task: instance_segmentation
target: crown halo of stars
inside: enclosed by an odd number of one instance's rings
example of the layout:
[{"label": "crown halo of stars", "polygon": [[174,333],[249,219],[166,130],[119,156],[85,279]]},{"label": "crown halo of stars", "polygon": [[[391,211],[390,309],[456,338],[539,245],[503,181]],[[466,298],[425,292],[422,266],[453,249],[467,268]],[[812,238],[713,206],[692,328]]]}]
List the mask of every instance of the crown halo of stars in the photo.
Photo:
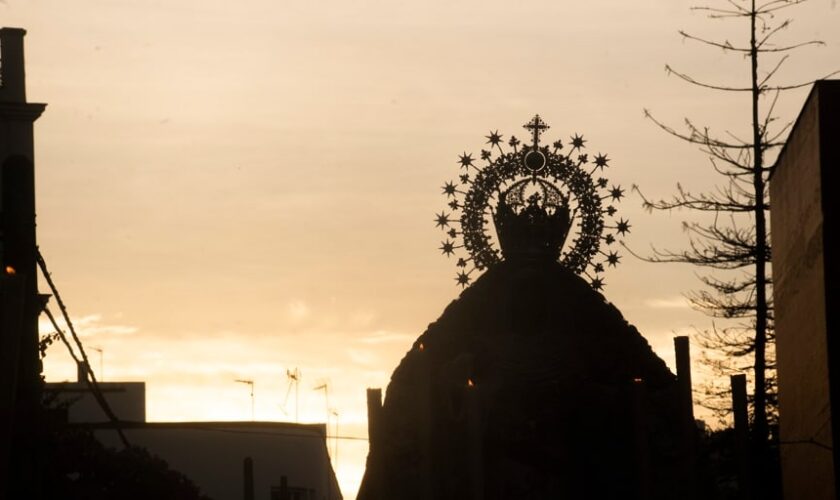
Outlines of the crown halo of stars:
[{"label": "crown halo of stars", "polygon": [[477,157],[465,151],[458,156],[459,173],[455,178],[444,183],[442,189],[447,208],[434,216],[435,225],[445,234],[439,249],[444,256],[455,260],[457,271],[454,281],[465,288],[482,271],[502,261],[501,253],[490,229],[498,196],[512,185],[525,179],[532,179],[534,184],[548,182],[569,195],[572,217],[572,230],[558,262],[587,280],[594,290],[602,290],[605,284],[603,272],[619,264],[621,257],[614,246],[631,230],[629,221],[617,216],[617,205],[626,193],[619,185],[611,185],[603,175],[611,160],[607,154],[598,153],[591,156],[584,152],[587,141],[582,135],[573,132],[567,143],[557,139],[549,145],[541,144],[542,136],[551,127],[537,114],[522,127],[528,131],[530,145],[511,135],[507,140],[498,130],[492,130],[485,137],[485,147]]}]

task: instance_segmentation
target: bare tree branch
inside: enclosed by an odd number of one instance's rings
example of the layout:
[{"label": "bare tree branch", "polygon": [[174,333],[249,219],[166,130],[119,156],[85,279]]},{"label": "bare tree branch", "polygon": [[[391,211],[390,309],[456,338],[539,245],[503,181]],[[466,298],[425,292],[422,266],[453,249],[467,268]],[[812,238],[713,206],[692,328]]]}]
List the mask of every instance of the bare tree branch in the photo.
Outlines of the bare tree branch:
[{"label": "bare tree branch", "polygon": [[[760,87],[764,86],[775,74],[784,63],[789,56],[785,55],[780,59],[772,70],[770,70],[763,80],[759,84]],[[776,96],[778,98],[778,90]]]},{"label": "bare tree branch", "polygon": [[[795,84],[783,86],[761,86],[761,92],[765,92],[769,90],[774,90],[778,91],[787,90],[791,90],[800,88],[808,86],[813,84],[816,80],[811,80],[811,81]],[[827,74],[822,77],[817,79],[818,80],[827,79],[835,75],[840,74],[840,70],[836,70]]]},{"label": "bare tree branch", "polygon": [[706,44],[711,46],[720,48],[724,50],[734,51],[739,52],[749,53],[750,49],[748,48],[744,48],[733,46],[727,39],[723,42],[717,42],[712,40],[708,40],[703,38],[692,35],[684,31],[681,30],[677,32],[685,38],[691,40]]},{"label": "bare tree branch", "polygon": [[687,82],[698,86],[716,90],[735,92],[748,92],[752,91],[752,87],[735,87],[723,86],[705,83],[698,81],[686,74],[677,71],[667,64],[665,68],[667,73],[673,74]]},{"label": "bare tree branch", "polygon": [[[744,46],[679,31],[681,37],[724,51],[746,55],[751,74],[750,86],[726,85],[706,82],[666,65],[665,71],[692,85],[719,91],[748,93],[751,105],[751,117],[744,116],[752,136],[748,140],[726,129],[722,138],[686,119],[684,132],[656,119],[646,108],[645,116],[667,134],[693,145],[708,156],[712,171],[725,180],[715,188],[697,193],[684,188],[678,182],[675,194],[663,199],[649,199],[634,185],[646,211],[687,210],[698,216],[682,223],[688,241],[683,249],[665,250],[652,246],[649,255],[640,256],[625,246],[630,253],[648,262],[688,264],[712,271],[696,277],[703,286],[685,295],[692,307],[714,318],[711,328],[697,331],[694,337],[702,348],[703,363],[717,375],[725,375],[738,371],[751,371],[753,376],[750,400],[754,414],[756,443],[767,441],[769,421],[775,419],[776,392],[774,314],[768,265],[771,257],[770,234],[767,226],[768,196],[767,182],[774,166],[765,163],[765,152],[782,145],[793,123],[785,120],[780,127],[775,111],[781,91],[801,88],[814,82],[776,84],[775,80],[788,59],[791,50],[824,43],[814,40],[779,46],[772,43],[777,34],[791,26],[791,20],[776,21],[777,11],[802,3],[806,0],[768,0],[763,2],[726,0],[723,8],[703,6],[691,9],[704,12],[709,18],[740,18],[749,23],[749,46]],[[713,409],[721,419],[729,410],[728,387],[714,382],[704,386],[700,404]],[[774,53],[781,54],[759,78],[759,58]],[[766,103],[761,97],[771,93],[772,97]],[[823,78],[840,74],[835,70]]]}]

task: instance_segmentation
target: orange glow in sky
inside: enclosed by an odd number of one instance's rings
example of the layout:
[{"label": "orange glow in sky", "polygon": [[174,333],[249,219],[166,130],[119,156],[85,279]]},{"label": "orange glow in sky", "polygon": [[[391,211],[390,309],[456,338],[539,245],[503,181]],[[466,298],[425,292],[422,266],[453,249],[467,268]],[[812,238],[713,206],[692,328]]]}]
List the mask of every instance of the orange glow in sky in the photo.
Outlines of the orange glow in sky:
[{"label": "orange glow in sky", "polygon": [[[538,112],[550,125],[546,140],[564,139],[579,132],[611,159],[610,180],[628,189],[636,183],[652,198],[669,196],[678,181],[696,192],[717,182],[703,153],[665,135],[642,116],[645,108],[678,127],[685,116],[738,135],[749,127],[749,101],[741,95],[724,95],[688,86],[662,71],[667,62],[706,81],[741,83],[750,75],[743,59],[680,40],[678,29],[735,41],[748,36],[744,24],[708,20],[685,0],[629,2],[537,1],[519,5],[495,0],[388,2],[383,0],[303,2],[256,0],[248,3],[181,0],[122,2],[0,0],[0,25],[26,28],[27,99],[49,105],[35,126],[38,243],[86,345],[102,348],[105,381],[146,381],[149,420],[251,420],[250,388],[234,381],[253,380],[256,420],[293,420],[294,397],[283,407],[288,370],[300,369],[300,422],[327,422],[343,436],[366,437],[366,387],[386,387],[391,372],[414,341],[460,292],[452,279],[452,262],[439,255],[440,232],[432,218],[446,204],[439,187],[458,173],[457,155],[481,150],[489,130],[525,136],[520,126]],[[699,286],[692,268],[643,263],[624,252],[622,265],[606,274],[605,294],[645,336],[661,357],[673,366],[672,337],[710,326],[711,320],[689,309],[681,293]],[[797,20],[779,41],[821,38],[828,45],[794,54],[778,76],[780,80],[818,77],[837,67],[840,60],[840,11],[833,0],[814,0],[789,12]],[[637,196],[628,196],[619,208],[634,226],[625,243],[643,254],[651,247],[681,248],[683,214],[647,214]],[[366,441],[347,440],[335,465],[345,498],[354,498],[364,467]],[[44,360],[48,380],[73,379],[77,370],[57,342]],[[795,118],[808,89],[785,94],[776,108],[784,119]]]}]

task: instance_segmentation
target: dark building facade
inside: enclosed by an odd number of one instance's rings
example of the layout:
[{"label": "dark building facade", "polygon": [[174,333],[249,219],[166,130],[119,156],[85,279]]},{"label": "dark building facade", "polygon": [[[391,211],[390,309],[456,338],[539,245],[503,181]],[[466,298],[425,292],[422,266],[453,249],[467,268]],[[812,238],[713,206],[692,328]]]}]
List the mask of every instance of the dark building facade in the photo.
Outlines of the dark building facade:
[{"label": "dark building facade", "polygon": [[838,187],[837,170],[840,166],[840,80],[816,82],[778,159],[770,184],[776,341],[778,372],[782,477],[786,499],[839,499],[836,482],[840,457],[833,440],[833,430],[840,427],[840,339],[836,338],[840,312],[838,308],[838,223],[840,207],[833,191]]},{"label": "dark building facade", "polygon": [[[0,478],[0,491],[9,485],[8,477],[16,478],[19,484],[37,484],[29,443],[33,436],[40,400],[40,364],[38,348],[38,318],[44,299],[37,290],[36,257],[33,123],[43,112],[46,105],[26,102],[23,39],[26,31],[15,28],[1,28],[0,33],[0,259],[2,266],[0,277],[0,474],[9,476]],[[30,490],[28,497],[38,496]]]}]

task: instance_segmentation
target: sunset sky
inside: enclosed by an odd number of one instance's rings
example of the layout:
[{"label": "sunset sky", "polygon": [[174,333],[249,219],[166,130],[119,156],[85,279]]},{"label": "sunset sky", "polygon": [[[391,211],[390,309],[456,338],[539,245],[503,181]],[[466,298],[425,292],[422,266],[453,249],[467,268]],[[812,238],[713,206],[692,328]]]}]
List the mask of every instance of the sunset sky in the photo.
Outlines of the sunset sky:
[{"label": "sunset sky", "polygon": [[[522,125],[538,112],[549,124],[548,141],[584,134],[590,153],[603,152],[611,157],[610,180],[627,188],[636,183],[650,196],[668,196],[678,182],[697,191],[717,182],[703,153],[664,134],[642,116],[645,108],[677,127],[686,115],[719,131],[748,136],[749,103],[747,94],[727,95],[690,86],[663,71],[667,62],[706,81],[746,85],[750,71],[744,59],[680,39],[678,29],[743,43],[748,35],[745,21],[714,21],[690,9],[694,1],[497,1],[252,1],[165,0],[128,1],[0,0],[0,25],[25,28],[28,100],[49,103],[35,130],[39,245],[88,348],[102,348],[104,371],[99,371],[99,354],[90,350],[98,376],[107,381],[146,381],[149,421],[251,419],[248,389],[234,379],[255,380],[257,420],[294,419],[294,396],[283,414],[287,369],[301,369],[300,420],[325,421],[328,412],[324,392],[312,388],[327,381],[341,436],[366,436],[365,387],[386,387],[391,372],[417,336],[458,296],[454,263],[439,254],[442,235],[432,219],[446,205],[440,186],[458,175],[458,154],[481,151],[489,131],[525,136]],[[697,286],[694,268],[648,264],[628,256],[606,275],[605,295],[644,334],[659,355],[672,365],[672,337],[710,326],[710,320],[688,308],[682,293]],[[796,52],[778,74],[779,83],[819,77],[840,66],[840,12],[834,0],[814,0],[786,12],[796,20],[778,42],[822,38],[828,46]],[[637,195],[630,195],[618,208],[633,225],[625,243],[644,254],[652,246],[678,248],[685,242],[680,226],[687,214],[646,214]],[[345,498],[354,499],[368,447],[365,441],[340,441],[336,466]],[[44,359],[48,381],[74,379],[75,370],[60,343]],[[808,90],[785,93],[776,109],[784,121],[795,118]]]}]

